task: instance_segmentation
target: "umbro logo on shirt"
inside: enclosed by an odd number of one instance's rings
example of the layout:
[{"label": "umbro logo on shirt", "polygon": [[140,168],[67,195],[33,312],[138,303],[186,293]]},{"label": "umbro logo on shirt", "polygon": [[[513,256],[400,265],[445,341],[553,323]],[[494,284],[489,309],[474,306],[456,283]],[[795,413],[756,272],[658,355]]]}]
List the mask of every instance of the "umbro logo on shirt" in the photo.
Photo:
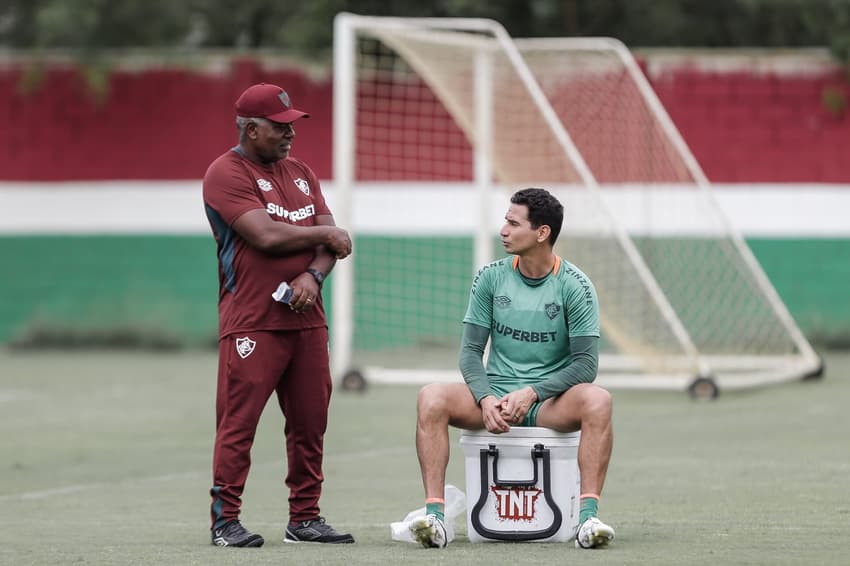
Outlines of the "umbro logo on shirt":
[{"label": "umbro logo on shirt", "polygon": [[260,189],[265,192],[268,192],[272,190],[273,186],[268,180],[264,179],[257,179],[257,184]]}]

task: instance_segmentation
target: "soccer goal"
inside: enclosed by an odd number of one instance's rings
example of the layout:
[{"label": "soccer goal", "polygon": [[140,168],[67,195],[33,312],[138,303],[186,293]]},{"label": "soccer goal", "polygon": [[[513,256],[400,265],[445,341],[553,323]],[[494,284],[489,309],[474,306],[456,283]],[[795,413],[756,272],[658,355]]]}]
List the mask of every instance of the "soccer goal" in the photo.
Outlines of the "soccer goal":
[{"label": "soccer goal", "polygon": [[707,180],[629,52],[619,41],[603,38],[512,39],[496,21],[479,19],[389,18],[339,14],[335,21],[334,70],[334,208],[340,224],[352,228],[356,239],[353,259],[338,263],[334,273],[332,303],[332,362],[336,375],[363,374],[368,380],[420,382],[461,379],[456,365],[471,277],[481,265],[503,255],[495,245],[509,197],[516,189],[539,185],[557,194],[565,207],[565,221],[556,251],[591,276],[601,301],[602,336],[599,383],[611,387],[682,388],[700,395],[715,395],[719,388],[741,388],[804,377],[818,372],[821,364],[747,246],[716,203]]}]

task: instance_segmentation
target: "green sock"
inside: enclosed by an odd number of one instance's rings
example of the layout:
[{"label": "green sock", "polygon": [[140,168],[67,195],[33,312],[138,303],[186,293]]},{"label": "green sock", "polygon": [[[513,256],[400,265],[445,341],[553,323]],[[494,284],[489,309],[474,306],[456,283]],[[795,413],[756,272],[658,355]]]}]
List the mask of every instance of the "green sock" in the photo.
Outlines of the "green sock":
[{"label": "green sock", "polygon": [[579,520],[579,525],[583,524],[588,518],[595,517],[597,514],[598,504],[598,500],[592,497],[586,497],[581,499],[580,515]]},{"label": "green sock", "polygon": [[444,520],[444,503],[432,502],[434,503],[426,503],[426,515],[432,514],[437,516],[440,520]]}]

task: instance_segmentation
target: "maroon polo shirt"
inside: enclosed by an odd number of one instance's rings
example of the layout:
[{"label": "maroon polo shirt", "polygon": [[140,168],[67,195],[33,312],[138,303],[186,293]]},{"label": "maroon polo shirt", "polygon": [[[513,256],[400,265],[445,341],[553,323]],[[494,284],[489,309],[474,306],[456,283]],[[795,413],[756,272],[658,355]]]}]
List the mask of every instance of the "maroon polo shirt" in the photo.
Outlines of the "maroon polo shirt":
[{"label": "maroon polo shirt", "polygon": [[251,247],[231,226],[245,212],[256,209],[264,209],[272,220],[302,226],[315,226],[318,215],[331,215],[314,172],[306,164],[294,158],[286,158],[267,166],[252,162],[232,149],[218,158],[209,166],[203,181],[203,197],[207,216],[217,243],[220,286],[219,307],[219,337],[255,330],[291,330],[327,326],[321,293],[314,308],[302,314],[295,313],[287,305],[274,301],[271,295],[282,281],[288,282],[305,271],[314,257],[314,249],[280,256],[269,255]]}]

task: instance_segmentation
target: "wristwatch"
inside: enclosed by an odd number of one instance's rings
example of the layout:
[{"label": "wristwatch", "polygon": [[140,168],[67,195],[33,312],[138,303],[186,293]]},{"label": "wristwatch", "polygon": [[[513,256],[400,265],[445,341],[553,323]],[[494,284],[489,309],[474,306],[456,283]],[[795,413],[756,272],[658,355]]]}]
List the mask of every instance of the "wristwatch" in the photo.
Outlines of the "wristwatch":
[{"label": "wristwatch", "polygon": [[319,270],[314,268],[307,268],[306,271],[307,273],[311,274],[318,284],[320,288],[321,288],[325,279],[325,274]]}]

